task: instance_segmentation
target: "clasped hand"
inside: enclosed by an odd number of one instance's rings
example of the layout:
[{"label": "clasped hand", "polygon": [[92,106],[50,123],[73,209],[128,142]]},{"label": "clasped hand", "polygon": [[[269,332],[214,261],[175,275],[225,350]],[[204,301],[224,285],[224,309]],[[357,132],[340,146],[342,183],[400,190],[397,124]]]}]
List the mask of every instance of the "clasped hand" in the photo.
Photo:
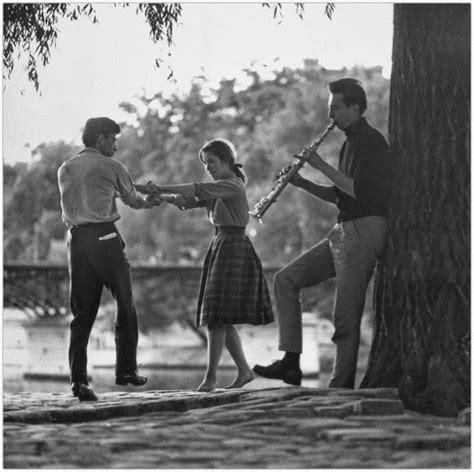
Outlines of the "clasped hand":
[{"label": "clasped hand", "polygon": [[159,206],[167,200],[161,198],[161,194],[162,190],[159,186],[154,185],[151,181],[146,184],[134,184],[135,189],[141,193],[146,194],[145,203],[145,208],[149,209],[155,206]]},{"label": "clasped hand", "polygon": [[155,206],[159,206],[167,200],[162,199],[159,194],[155,193],[151,193],[146,196],[145,201],[147,205],[148,208],[151,208]]},{"label": "clasped hand", "polygon": [[154,206],[158,206],[164,203],[168,203],[180,207],[185,204],[185,200],[183,196],[178,194],[165,194],[163,188],[150,182],[146,184],[134,184],[136,190],[147,195],[145,200],[149,205],[150,208]]},{"label": "clasped hand", "polygon": [[162,189],[158,186],[152,183],[153,182],[149,182],[146,184],[134,184],[135,189],[139,192],[145,194],[149,195],[153,194],[158,195],[162,193]]}]

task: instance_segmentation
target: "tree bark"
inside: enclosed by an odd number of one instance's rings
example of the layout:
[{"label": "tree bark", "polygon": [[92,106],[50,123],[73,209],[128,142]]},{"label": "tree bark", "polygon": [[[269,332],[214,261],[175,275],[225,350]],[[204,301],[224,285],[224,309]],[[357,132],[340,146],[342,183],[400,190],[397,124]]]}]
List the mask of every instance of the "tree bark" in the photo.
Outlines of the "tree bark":
[{"label": "tree bark", "polygon": [[398,388],[406,407],[417,411],[446,416],[454,415],[470,403],[470,4],[395,4],[389,128],[392,164],[395,174],[390,219],[391,229],[386,254],[379,264],[375,292],[375,318],[373,342],[367,371],[360,388],[389,386]]}]

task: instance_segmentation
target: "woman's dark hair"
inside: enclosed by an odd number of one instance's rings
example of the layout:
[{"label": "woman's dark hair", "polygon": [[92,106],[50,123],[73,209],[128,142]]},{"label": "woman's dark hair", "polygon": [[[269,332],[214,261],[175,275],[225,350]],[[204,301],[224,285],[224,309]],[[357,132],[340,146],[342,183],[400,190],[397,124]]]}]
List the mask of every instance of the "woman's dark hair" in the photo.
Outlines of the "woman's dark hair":
[{"label": "woman's dark hair", "polygon": [[116,122],[109,118],[105,117],[89,118],[86,123],[83,131],[82,138],[83,144],[87,147],[92,147],[95,145],[98,138],[101,134],[107,137],[111,134],[120,134],[120,126]]},{"label": "woman's dark hair", "polygon": [[329,91],[333,94],[342,94],[342,102],[347,106],[355,104],[359,104],[359,110],[361,115],[367,110],[367,101],[366,94],[359,80],[352,78],[343,78],[329,83]]},{"label": "woman's dark hair", "polygon": [[246,177],[242,170],[242,164],[236,162],[237,153],[233,144],[229,141],[225,139],[216,138],[204,144],[199,153],[199,159],[204,163],[203,153],[212,153],[222,161],[228,163],[234,174],[244,182],[246,182]]}]

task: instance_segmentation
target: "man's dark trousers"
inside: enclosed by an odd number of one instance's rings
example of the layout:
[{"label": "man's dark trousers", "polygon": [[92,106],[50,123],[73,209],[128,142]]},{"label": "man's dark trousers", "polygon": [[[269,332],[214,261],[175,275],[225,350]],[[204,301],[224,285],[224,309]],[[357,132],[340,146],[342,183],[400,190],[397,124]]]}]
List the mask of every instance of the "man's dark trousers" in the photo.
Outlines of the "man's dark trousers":
[{"label": "man's dark trousers", "polygon": [[104,286],[110,290],[117,304],[117,315],[115,321],[116,364],[116,377],[135,373],[138,336],[137,318],[132,294],[130,266],[124,252],[125,244],[113,223],[99,223],[74,227],[70,229],[71,237],[68,244],[68,265],[70,277],[70,298],[71,310],[74,317],[70,325],[69,361],[71,372],[71,382],[78,382],[88,384],[87,375],[87,347],[90,334],[99,308],[102,291]]}]

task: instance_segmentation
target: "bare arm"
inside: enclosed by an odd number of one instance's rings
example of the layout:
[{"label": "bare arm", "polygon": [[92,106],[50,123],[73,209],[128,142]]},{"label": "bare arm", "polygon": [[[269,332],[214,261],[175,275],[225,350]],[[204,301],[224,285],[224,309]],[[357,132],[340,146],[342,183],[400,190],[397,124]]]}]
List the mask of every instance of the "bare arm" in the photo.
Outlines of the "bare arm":
[{"label": "bare arm", "polygon": [[135,184],[136,190],[142,193],[148,194],[153,193],[157,194],[164,193],[178,194],[182,195],[186,197],[191,197],[195,196],[196,191],[194,183],[187,184],[169,185],[157,185],[150,183],[145,184]]}]

